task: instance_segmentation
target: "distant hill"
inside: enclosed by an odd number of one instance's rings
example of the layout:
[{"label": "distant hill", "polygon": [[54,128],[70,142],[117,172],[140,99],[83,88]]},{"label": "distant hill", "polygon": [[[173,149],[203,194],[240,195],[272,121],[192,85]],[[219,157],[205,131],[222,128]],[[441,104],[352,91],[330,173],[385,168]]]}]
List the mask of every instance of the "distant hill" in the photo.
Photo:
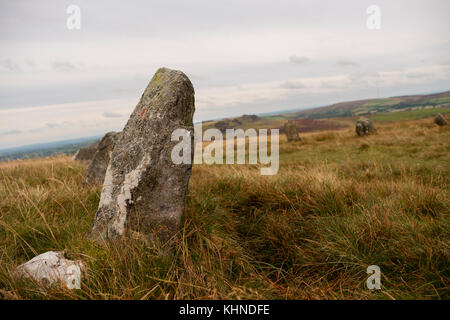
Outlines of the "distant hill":
[{"label": "distant hill", "polygon": [[296,121],[297,127],[301,132],[306,132],[341,129],[347,127],[353,126],[355,117],[362,116],[366,116],[377,122],[387,122],[420,119],[432,116],[438,113],[450,113],[450,91],[434,94],[402,96],[377,99],[371,99],[343,102],[327,106],[301,110],[297,111],[290,110],[254,115],[245,115],[238,117],[207,121],[203,121],[203,130],[214,128],[218,129],[224,133],[227,128],[231,128],[236,129],[240,128],[245,130],[252,128],[279,129],[279,133],[284,133],[284,124],[288,118]]},{"label": "distant hill", "polygon": [[370,99],[337,103],[329,106],[322,107],[284,114],[282,116],[286,118],[306,118],[313,119],[326,118],[347,117],[365,115],[371,115],[380,113],[404,111],[407,110],[428,109],[437,107],[444,108],[450,108],[450,91],[440,93],[424,95],[420,95],[402,96],[377,99]]},{"label": "distant hill", "polygon": [[96,136],[94,137],[90,137],[75,139],[65,140],[47,143],[29,145],[6,149],[0,150],[0,161],[4,161],[20,159],[39,158],[58,155],[63,154],[73,154],[79,149],[88,145],[100,139],[101,138]]}]

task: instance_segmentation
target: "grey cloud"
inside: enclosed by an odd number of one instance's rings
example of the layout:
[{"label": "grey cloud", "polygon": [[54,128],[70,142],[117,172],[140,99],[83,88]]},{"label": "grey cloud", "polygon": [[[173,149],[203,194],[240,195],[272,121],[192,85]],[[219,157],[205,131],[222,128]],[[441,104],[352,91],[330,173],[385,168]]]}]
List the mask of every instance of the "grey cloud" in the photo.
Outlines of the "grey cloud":
[{"label": "grey cloud", "polygon": [[345,66],[359,66],[359,64],[353,61],[347,60],[339,60],[336,62],[338,65]]},{"label": "grey cloud", "polygon": [[307,87],[302,83],[297,81],[286,81],[280,85],[280,88],[289,89],[299,89]]},{"label": "grey cloud", "polygon": [[22,131],[18,130],[8,130],[10,131],[5,131],[0,133],[0,135],[13,135],[22,133]]},{"label": "grey cloud", "polygon": [[406,75],[407,77],[412,79],[417,78],[417,79],[424,78],[431,76],[433,75],[431,73],[423,72],[416,72],[414,73],[407,73]]},{"label": "grey cloud", "polygon": [[26,62],[29,67],[34,68],[36,67],[36,64],[34,60],[28,59],[27,58]]},{"label": "grey cloud", "polygon": [[76,68],[75,65],[68,61],[56,61],[52,63],[52,67],[54,70],[59,71],[68,72],[73,70]]},{"label": "grey cloud", "polygon": [[304,56],[300,56],[292,55],[294,56],[290,56],[289,59],[290,62],[296,64],[302,64],[306,63],[310,61],[310,59]]},{"label": "grey cloud", "polygon": [[332,83],[329,81],[321,81],[320,87],[322,88],[326,88],[330,89],[337,88],[337,85],[333,83]]},{"label": "grey cloud", "polygon": [[11,59],[9,58],[0,62],[0,66],[10,71],[17,72],[21,70],[20,65]]},{"label": "grey cloud", "polygon": [[59,124],[55,123],[46,123],[46,126],[49,128],[56,128],[60,126]]},{"label": "grey cloud", "polygon": [[[328,12],[342,19],[345,23],[350,24],[353,11],[361,10],[358,1],[347,3],[344,10],[341,5],[332,2],[319,6],[313,0],[301,1],[282,0],[277,2],[266,0],[250,1],[232,0],[220,3],[208,0],[184,1],[174,1],[156,0],[152,1],[136,0],[132,6],[123,1],[115,0],[101,1],[78,1],[81,9],[82,23],[81,32],[85,29],[90,31],[69,34],[66,25],[66,7],[74,1],[32,1],[26,4],[21,1],[2,1],[0,13],[2,17],[0,21],[0,37],[12,41],[30,40],[59,41],[68,37],[78,40],[97,39],[101,37],[126,36],[132,34],[136,36],[166,36],[172,34],[179,34],[182,27],[183,33],[210,30],[217,30],[226,25],[229,30],[235,29],[241,31],[243,27],[251,26],[261,22],[267,25],[277,25],[287,23],[295,23],[304,26],[314,25],[322,26],[330,22]],[[26,17],[27,24],[23,23],[25,19],[17,19],[17,17]],[[258,14],[253,14],[256,6],[258,7]],[[29,28],[30,24],[40,28]],[[83,16],[90,17],[83,20]]]},{"label": "grey cloud", "polygon": [[65,126],[71,125],[72,123],[68,121],[64,121],[60,123],[46,123],[46,126],[49,128],[57,128]]},{"label": "grey cloud", "polygon": [[348,79],[351,81],[360,81],[365,80],[369,78],[379,78],[380,76],[380,74],[376,72],[363,72],[359,73],[353,73],[348,75]]},{"label": "grey cloud", "polygon": [[121,94],[127,92],[127,90],[122,88],[112,88],[111,91],[115,93]]},{"label": "grey cloud", "polygon": [[104,112],[103,115],[106,118],[116,118],[123,117],[123,115],[118,113],[110,112]]}]

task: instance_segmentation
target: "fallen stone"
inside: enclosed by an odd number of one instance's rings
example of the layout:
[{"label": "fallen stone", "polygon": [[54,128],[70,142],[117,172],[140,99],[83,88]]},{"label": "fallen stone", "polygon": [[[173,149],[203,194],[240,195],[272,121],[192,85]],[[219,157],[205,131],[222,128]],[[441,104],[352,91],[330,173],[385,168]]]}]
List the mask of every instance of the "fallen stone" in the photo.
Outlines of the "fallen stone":
[{"label": "fallen stone", "polygon": [[360,118],[356,123],[355,129],[358,136],[362,136],[370,134],[374,132],[375,130],[373,124],[370,120],[365,118]]},{"label": "fallen stone", "polygon": [[98,145],[95,153],[89,165],[84,178],[84,183],[88,184],[92,184],[103,183],[106,171],[108,165],[110,160],[110,156],[115,144],[116,138],[117,140],[118,133],[114,132],[108,132],[101,140]]},{"label": "fallen stone", "polygon": [[81,261],[72,261],[64,258],[64,253],[62,252],[49,251],[39,255],[27,262],[17,267],[12,273],[17,277],[26,278],[30,278],[48,287],[56,282],[61,281],[65,284],[68,289],[80,289],[81,283],[81,272],[83,265]]},{"label": "fallen stone", "polygon": [[439,126],[444,126],[448,124],[447,120],[446,119],[443,115],[439,113],[439,115],[438,113],[434,119],[434,123],[438,125]]},{"label": "fallen stone", "polygon": [[[193,141],[194,88],[186,75],[180,71],[161,68],[156,72],[117,140],[106,172],[99,205],[89,237],[94,240],[119,239],[129,234],[138,232],[146,236],[149,242],[159,242],[166,243],[173,238],[177,231],[184,208],[185,197],[193,164],[173,164],[171,157],[172,148],[180,142],[170,139],[175,129],[185,129]],[[191,141],[189,156],[194,157],[193,143]]]},{"label": "fallen stone", "polygon": [[295,141],[299,141],[300,139],[297,128],[296,123],[296,122],[292,120],[288,120],[284,125],[284,128],[287,139],[288,142]]},{"label": "fallen stone", "polygon": [[95,142],[84,148],[81,148],[76,152],[72,158],[72,160],[84,162],[90,162],[92,159],[97,149],[99,142]]}]

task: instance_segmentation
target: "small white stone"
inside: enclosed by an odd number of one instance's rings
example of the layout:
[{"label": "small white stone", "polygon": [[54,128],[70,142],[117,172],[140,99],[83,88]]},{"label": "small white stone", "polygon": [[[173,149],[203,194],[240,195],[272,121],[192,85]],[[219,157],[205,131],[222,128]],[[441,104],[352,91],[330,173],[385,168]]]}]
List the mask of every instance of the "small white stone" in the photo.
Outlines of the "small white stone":
[{"label": "small white stone", "polygon": [[31,278],[38,282],[40,282],[47,286],[51,285],[59,280],[63,281],[68,289],[80,289],[81,285],[81,270],[83,266],[82,262],[65,259],[63,252],[50,251],[35,257],[29,261],[17,267],[13,272],[14,275],[20,277]]}]

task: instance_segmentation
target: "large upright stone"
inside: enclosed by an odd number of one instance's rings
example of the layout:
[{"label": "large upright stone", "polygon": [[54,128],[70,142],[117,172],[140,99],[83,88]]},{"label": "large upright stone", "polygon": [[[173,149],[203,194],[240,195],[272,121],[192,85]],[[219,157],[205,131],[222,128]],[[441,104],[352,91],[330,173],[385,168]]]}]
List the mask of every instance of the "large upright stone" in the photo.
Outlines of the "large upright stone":
[{"label": "large upright stone", "polygon": [[172,238],[177,231],[184,208],[185,197],[193,164],[173,164],[171,157],[172,148],[180,142],[171,140],[172,132],[177,129],[184,129],[189,131],[191,139],[191,158],[193,154],[193,140],[194,88],[187,76],[180,71],[161,68],[156,73],[144,92],[141,98],[116,142],[105,176],[98,209],[90,235],[91,239],[119,239],[128,234],[133,236],[144,235],[150,242],[158,239],[164,243]]},{"label": "large upright stone", "polygon": [[110,160],[110,156],[115,144],[115,140],[118,138],[118,133],[114,132],[108,132],[101,140],[98,145],[95,153],[89,165],[85,175],[84,182],[90,184],[103,183],[106,171]]},{"label": "large upright stone", "polygon": [[364,118],[360,118],[356,123],[355,130],[358,136],[362,136],[367,135],[374,132],[375,130],[373,124],[370,119]]},{"label": "large upright stone", "polygon": [[434,119],[434,123],[438,125],[439,126],[444,126],[448,124],[446,123],[448,123],[446,119],[443,115],[439,113],[439,115],[438,113]]},{"label": "large upright stone", "polygon": [[292,120],[288,120],[284,125],[284,128],[287,139],[287,141],[291,142],[292,141],[299,141],[300,139],[297,128],[296,123],[296,122]]}]

